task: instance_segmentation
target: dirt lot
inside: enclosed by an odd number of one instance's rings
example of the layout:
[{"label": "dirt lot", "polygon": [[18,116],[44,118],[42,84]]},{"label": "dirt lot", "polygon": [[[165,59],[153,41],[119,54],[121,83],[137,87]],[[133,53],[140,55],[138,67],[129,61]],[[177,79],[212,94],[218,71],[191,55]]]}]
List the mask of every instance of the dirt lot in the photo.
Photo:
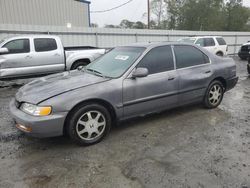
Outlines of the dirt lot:
[{"label": "dirt lot", "polygon": [[74,187],[99,188],[161,187],[206,188],[220,187],[245,188],[250,187],[250,79],[247,75],[245,61],[240,61],[236,58],[240,80],[236,88],[226,93],[222,104],[218,109],[208,110],[199,105],[180,108],[146,117],[128,121],[113,129],[108,137],[99,144],[89,147],[80,147],[73,144],[69,139],[64,137],[45,139],[28,138],[15,129],[8,112],[8,103],[22,83],[28,80],[21,80],[9,82],[1,82],[0,97],[0,187],[6,188],[11,187]]}]

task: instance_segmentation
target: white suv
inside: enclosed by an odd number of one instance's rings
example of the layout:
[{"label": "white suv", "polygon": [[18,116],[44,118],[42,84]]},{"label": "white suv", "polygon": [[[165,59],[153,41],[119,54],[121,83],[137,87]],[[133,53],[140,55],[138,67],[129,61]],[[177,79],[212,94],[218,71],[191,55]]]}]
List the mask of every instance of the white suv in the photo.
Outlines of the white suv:
[{"label": "white suv", "polygon": [[222,56],[227,55],[228,47],[225,41],[222,37],[218,36],[199,36],[195,37],[189,37],[178,40],[181,42],[192,43],[201,46],[205,48],[212,53],[218,55],[218,56]]}]

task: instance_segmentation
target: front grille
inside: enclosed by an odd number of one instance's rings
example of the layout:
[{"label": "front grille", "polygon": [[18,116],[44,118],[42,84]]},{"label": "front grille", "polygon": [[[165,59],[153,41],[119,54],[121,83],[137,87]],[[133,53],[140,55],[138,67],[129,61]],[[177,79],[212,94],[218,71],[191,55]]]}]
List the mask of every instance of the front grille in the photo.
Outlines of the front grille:
[{"label": "front grille", "polygon": [[241,47],[241,51],[249,52],[250,50],[250,46],[248,45],[243,46]]}]

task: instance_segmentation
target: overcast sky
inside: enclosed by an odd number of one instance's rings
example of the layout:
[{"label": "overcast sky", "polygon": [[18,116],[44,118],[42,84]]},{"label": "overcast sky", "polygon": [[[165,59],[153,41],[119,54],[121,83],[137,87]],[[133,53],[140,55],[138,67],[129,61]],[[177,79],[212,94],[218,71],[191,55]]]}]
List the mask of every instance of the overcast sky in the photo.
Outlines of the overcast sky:
[{"label": "overcast sky", "polygon": [[[146,24],[147,18],[142,16],[144,15],[143,14],[147,12],[147,0],[133,0],[132,2],[118,9],[109,12],[103,13],[91,13],[91,23],[96,23],[101,27],[105,25],[106,24],[111,24],[118,25],[123,19],[127,19],[131,21],[142,21]],[[91,2],[90,6],[91,10],[91,11],[95,11],[104,10],[115,7],[119,5],[128,1],[129,0],[90,0]],[[243,0],[244,5],[250,7],[250,0]]]}]

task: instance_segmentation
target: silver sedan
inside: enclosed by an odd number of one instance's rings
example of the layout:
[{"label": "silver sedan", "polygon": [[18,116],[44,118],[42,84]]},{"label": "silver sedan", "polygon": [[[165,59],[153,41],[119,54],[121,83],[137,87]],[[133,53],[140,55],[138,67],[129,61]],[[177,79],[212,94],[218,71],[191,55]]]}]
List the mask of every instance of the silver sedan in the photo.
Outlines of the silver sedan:
[{"label": "silver sedan", "polygon": [[26,85],[20,89],[10,104],[11,113],[16,123],[17,128],[35,137],[49,137],[67,134],[77,143],[83,145],[88,145],[96,143],[102,140],[108,133],[112,125],[119,121],[134,117],[148,114],[192,103],[203,103],[206,108],[215,108],[221,103],[224,93],[234,87],[238,80],[235,63],[231,58],[224,58],[218,57],[210,53],[201,47],[189,44],[173,43],[152,43],[150,44],[139,44],[128,46],[117,47],[102,57],[81,70],[66,72],[45,77],[36,80]]}]

